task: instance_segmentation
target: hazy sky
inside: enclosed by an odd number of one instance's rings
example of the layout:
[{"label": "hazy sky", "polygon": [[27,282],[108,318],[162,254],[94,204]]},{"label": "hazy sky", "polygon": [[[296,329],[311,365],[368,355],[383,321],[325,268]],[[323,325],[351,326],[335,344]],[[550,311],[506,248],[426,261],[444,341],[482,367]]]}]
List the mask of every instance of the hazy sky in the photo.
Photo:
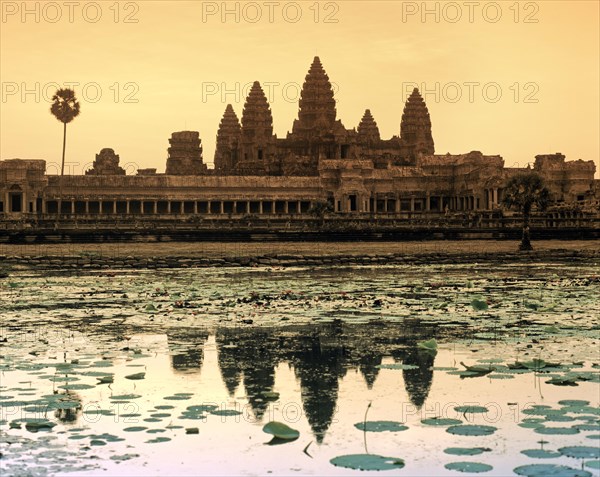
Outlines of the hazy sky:
[{"label": "hazy sky", "polygon": [[62,146],[62,124],[49,114],[50,98],[58,85],[74,82],[82,113],[68,126],[67,161],[75,174],[87,169],[101,148],[111,147],[121,156],[121,165],[132,171],[138,167],[153,167],[165,171],[169,134],[182,130],[198,130],[202,139],[205,163],[213,163],[216,130],[227,103],[232,103],[240,119],[247,90],[255,79],[262,83],[270,100],[276,135],[284,137],[297,116],[297,96],[314,55],[319,55],[331,81],[335,84],[338,116],[347,128],[356,127],[366,107],[372,111],[384,139],[398,134],[403,105],[413,83],[419,85],[431,115],[436,154],[476,151],[503,156],[508,167],[532,162],[536,154],[562,152],[570,159],[594,160],[599,170],[599,1],[491,2],[425,2],[379,1],[295,2],[108,1],[41,2],[1,1],[0,70],[2,89],[0,121],[0,158],[39,158],[58,165]]}]

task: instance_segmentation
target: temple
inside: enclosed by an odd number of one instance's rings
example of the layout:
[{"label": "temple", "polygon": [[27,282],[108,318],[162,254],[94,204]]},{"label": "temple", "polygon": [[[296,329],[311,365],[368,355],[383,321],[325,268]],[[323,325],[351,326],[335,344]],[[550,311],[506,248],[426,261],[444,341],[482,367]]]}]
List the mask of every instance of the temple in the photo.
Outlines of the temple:
[{"label": "temple", "polygon": [[[430,114],[417,88],[407,98],[401,115],[399,135],[383,140],[371,110],[366,109],[358,126],[348,130],[337,116],[336,101],[330,80],[319,58],[315,57],[304,80],[299,101],[298,114],[285,138],[279,138],[273,132],[273,115],[259,81],[253,82],[239,119],[232,106],[227,105],[217,130],[214,168],[208,168],[204,161],[200,135],[197,131],[174,132],[170,138],[165,173],[157,173],[155,169],[139,169],[135,175],[128,175],[119,164],[120,159],[113,149],[102,149],[90,169],[83,175],[60,176],[47,174],[45,160],[13,159],[0,161],[0,213],[3,218],[62,215],[91,217],[99,215],[144,216],[236,215],[303,216],[317,203],[329,202],[333,214],[406,217],[462,211],[491,211],[500,208],[504,185],[511,176],[527,169],[506,167],[500,155],[485,155],[478,151],[455,155],[435,153]],[[600,188],[593,161],[566,161],[563,154],[536,155],[533,169],[543,177],[550,191],[553,204],[581,204],[597,213]]]}]

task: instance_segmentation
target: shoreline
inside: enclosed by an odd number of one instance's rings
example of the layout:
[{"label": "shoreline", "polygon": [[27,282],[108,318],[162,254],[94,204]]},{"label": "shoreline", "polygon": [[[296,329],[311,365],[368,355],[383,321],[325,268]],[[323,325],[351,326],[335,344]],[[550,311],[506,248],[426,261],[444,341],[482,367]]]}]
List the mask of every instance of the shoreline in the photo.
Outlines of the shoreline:
[{"label": "shoreline", "polygon": [[530,252],[517,251],[518,241],[470,241],[392,242],[381,243],[365,242],[239,243],[211,243],[207,242],[185,243],[177,242],[134,244],[88,244],[4,245],[0,247],[0,269],[11,271],[61,269],[84,270],[120,268],[133,269],[225,267],[273,266],[280,267],[307,266],[336,266],[445,263],[450,264],[487,263],[532,263],[545,261],[576,262],[600,260],[600,241],[538,241],[533,243],[534,250]]}]

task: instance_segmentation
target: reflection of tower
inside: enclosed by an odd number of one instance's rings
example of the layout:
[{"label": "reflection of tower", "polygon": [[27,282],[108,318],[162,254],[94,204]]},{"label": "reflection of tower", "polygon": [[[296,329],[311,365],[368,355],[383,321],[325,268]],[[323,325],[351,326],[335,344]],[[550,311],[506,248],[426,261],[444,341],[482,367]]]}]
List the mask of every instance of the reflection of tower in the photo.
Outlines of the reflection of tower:
[{"label": "reflection of tower", "polygon": [[302,344],[302,350],[295,355],[295,371],[301,385],[301,395],[305,414],[318,443],[322,442],[325,434],[331,424],[335,412],[339,386],[338,379],[346,373],[344,364],[345,352],[343,346],[323,345],[321,336],[315,335]]},{"label": "reflection of tower", "polygon": [[274,384],[275,367],[277,363],[277,351],[273,346],[273,342],[270,338],[272,333],[268,331],[246,330],[236,329],[238,330],[218,330],[216,337],[219,355],[218,360],[223,380],[230,394],[233,395],[238,386],[242,376],[249,403],[256,418],[261,419],[268,406],[268,400],[264,398],[263,393],[272,391]]},{"label": "reflection of tower", "polygon": [[180,371],[189,370],[201,370],[203,358],[204,344],[208,337],[208,332],[194,328],[179,328],[167,331],[167,336],[171,359],[171,364],[174,370]]},{"label": "reflection of tower", "polygon": [[367,351],[362,353],[358,360],[359,369],[364,378],[366,383],[369,390],[372,389],[374,383],[378,375],[380,370],[377,366],[381,365],[382,359],[381,354],[371,351]]},{"label": "reflection of tower", "polygon": [[236,336],[228,330],[218,330],[216,336],[216,340],[218,352],[218,362],[222,378],[230,396],[233,396],[239,385],[242,375],[240,349],[236,343],[238,340]]},{"label": "reflection of tower", "polygon": [[413,347],[406,350],[406,353],[403,360],[404,364],[418,366],[418,369],[413,369],[403,370],[403,376],[407,393],[412,404],[414,404],[417,408],[421,408],[426,400],[430,390],[433,378],[433,368],[436,352]]}]

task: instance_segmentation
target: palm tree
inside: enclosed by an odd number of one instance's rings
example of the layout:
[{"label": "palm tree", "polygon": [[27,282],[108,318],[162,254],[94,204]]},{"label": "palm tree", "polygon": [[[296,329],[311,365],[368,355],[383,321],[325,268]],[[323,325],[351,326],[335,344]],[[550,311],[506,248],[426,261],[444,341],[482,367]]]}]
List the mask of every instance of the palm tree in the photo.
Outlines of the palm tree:
[{"label": "palm tree", "polygon": [[75,96],[75,92],[70,89],[59,89],[52,98],[53,103],[50,110],[53,115],[64,125],[62,158],[61,173],[61,178],[64,174],[65,155],[66,141],[66,129],[67,123],[71,122],[74,118],[78,116],[80,111],[80,106]]},{"label": "palm tree", "polygon": [[307,213],[318,219],[320,227],[323,227],[326,214],[327,214],[333,211],[332,203],[329,201],[318,200],[320,201],[313,202]]},{"label": "palm tree", "polygon": [[534,205],[540,210],[544,210],[547,207],[549,199],[549,192],[540,176],[534,172],[527,172],[518,174],[510,178],[504,190],[503,204],[507,207],[517,207],[523,215],[523,228],[522,237],[519,250],[533,250],[530,240],[530,232],[529,227],[531,210]]}]

